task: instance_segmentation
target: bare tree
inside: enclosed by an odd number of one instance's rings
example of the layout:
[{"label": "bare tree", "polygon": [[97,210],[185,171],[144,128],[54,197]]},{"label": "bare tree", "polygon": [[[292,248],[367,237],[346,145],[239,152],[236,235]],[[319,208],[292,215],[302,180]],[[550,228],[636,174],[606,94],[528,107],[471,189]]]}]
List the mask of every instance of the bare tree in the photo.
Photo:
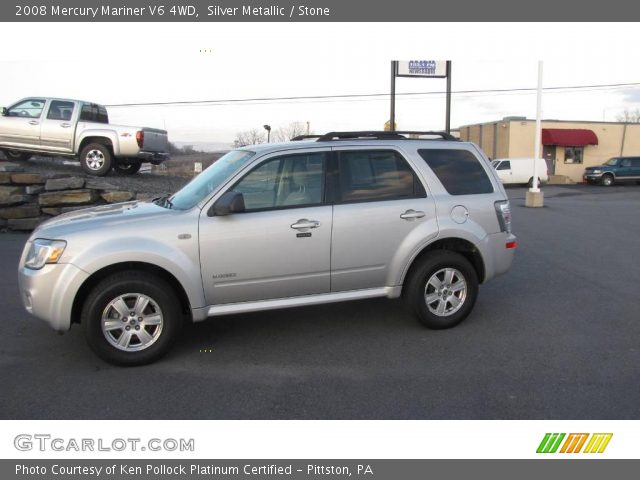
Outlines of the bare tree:
[{"label": "bare tree", "polygon": [[265,143],[266,138],[264,133],[256,129],[252,129],[242,132],[238,132],[234,141],[234,147],[240,147],[248,145],[258,144]]},{"label": "bare tree", "polygon": [[288,126],[280,127],[271,134],[275,142],[286,142],[297,136],[307,134],[307,127],[306,122],[295,121],[289,124]]},{"label": "bare tree", "polygon": [[618,122],[633,123],[640,123],[640,108],[636,108],[635,110],[631,111],[629,109],[625,109],[622,114],[621,114],[616,117]]}]

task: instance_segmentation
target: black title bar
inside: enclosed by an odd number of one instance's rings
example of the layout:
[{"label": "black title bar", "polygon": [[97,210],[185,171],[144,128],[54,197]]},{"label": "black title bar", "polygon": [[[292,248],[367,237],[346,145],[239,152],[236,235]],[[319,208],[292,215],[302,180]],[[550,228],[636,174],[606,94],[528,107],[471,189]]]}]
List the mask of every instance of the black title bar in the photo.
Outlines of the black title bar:
[{"label": "black title bar", "polygon": [[[639,17],[640,5],[626,0],[612,0],[598,3],[579,0],[459,0],[454,4],[445,2],[406,0],[383,1],[379,0],[206,0],[187,0],[183,1],[167,0],[100,0],[15,0],[0,2],[0,20],[4,22],[180,22],[392,22],[475,21],[488,22],[511,21],[571,21],[633,21]],[[556,32],[540,32],[541,35],[555,34],[562,35],[567,33],[561,29]]]}]

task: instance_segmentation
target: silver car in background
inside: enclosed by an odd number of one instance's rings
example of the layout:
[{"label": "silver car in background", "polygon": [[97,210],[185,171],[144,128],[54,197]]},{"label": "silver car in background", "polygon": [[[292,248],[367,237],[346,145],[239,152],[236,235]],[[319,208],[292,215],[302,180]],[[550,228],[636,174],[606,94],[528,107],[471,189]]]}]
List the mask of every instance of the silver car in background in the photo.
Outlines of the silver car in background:
[{"label": "silver car in background", "polygon": [[376,297],[403,297],[418,319],[431,328],[451,328],[469,315],[475,303],[479,285],[510,269],[516,245],[507,195],[485,155],[474,145],[437,132],[334,132],[319,137],[286,143],[249,146],[228,153],[175,194],[150,201],[103,206],[64,214],[41,225],[27,241],[19,266],[20,291],[26,310],[61,332],[81,323],[91,348],[103,359],[123,366],[151,363],[169,350],[185,320],[195,322],[222,315]]}]

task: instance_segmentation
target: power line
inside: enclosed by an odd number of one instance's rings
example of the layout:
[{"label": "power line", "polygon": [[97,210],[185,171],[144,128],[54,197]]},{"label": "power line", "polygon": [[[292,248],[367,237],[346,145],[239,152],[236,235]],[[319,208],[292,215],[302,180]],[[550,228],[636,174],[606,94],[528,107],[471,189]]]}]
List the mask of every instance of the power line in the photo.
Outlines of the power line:
[{"label": "power line", "polygon": [[[252,102],[282,102],[302,100],[309,100],[346,99],[388,97],[390,93],[372,93],[368,94],[353,94],[301,96],[249,98],[239,99],[223,99],[188,101],[151,102],[112,104],[105,106],[110,107],[166,106],[179,106],[228,104]],[[600,84],[589,85],[544,87],[544,91],[599,89],[613,89],[640,86],[640,82],[632,83]],[[536,90],[536,88],[512,88],[508,89],[456,90],[451,94],[488,94],[492,93],[499,94],[519,92],[531,92]],[[441,95],[447,93],[443,91],[431,91],[427,92],[414,92],[396,93],[396,96],[412,96]]]}]

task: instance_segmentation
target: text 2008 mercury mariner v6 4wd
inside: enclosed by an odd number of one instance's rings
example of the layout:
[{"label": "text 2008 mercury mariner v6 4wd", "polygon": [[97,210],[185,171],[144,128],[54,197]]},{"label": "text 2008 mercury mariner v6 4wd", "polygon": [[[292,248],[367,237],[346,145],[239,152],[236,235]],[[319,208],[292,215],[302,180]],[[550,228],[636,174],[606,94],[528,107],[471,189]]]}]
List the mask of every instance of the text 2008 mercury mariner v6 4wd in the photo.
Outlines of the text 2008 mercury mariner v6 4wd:
[{"label": "text 2008 mercury mariner v6 4wd", "polygon": [[287,143],[250,146],[229,152],[175,194],[145,202],[138,201],[86,209],[62,215],[43,223],[28,239],[19,266],[20,293],[27,310],[60,332],[80,323],[92,348],[102,358],[115,364],[136,365],[153,362],[170,349],[184,321],[201,321],[210,317],[279,308],[378,297],[403,298],[427,328],[452,328],[471,313],[481,284],[510,269],[516,245],[507,195],[488,160],[478,147],[440,132],[334,132]]}]

